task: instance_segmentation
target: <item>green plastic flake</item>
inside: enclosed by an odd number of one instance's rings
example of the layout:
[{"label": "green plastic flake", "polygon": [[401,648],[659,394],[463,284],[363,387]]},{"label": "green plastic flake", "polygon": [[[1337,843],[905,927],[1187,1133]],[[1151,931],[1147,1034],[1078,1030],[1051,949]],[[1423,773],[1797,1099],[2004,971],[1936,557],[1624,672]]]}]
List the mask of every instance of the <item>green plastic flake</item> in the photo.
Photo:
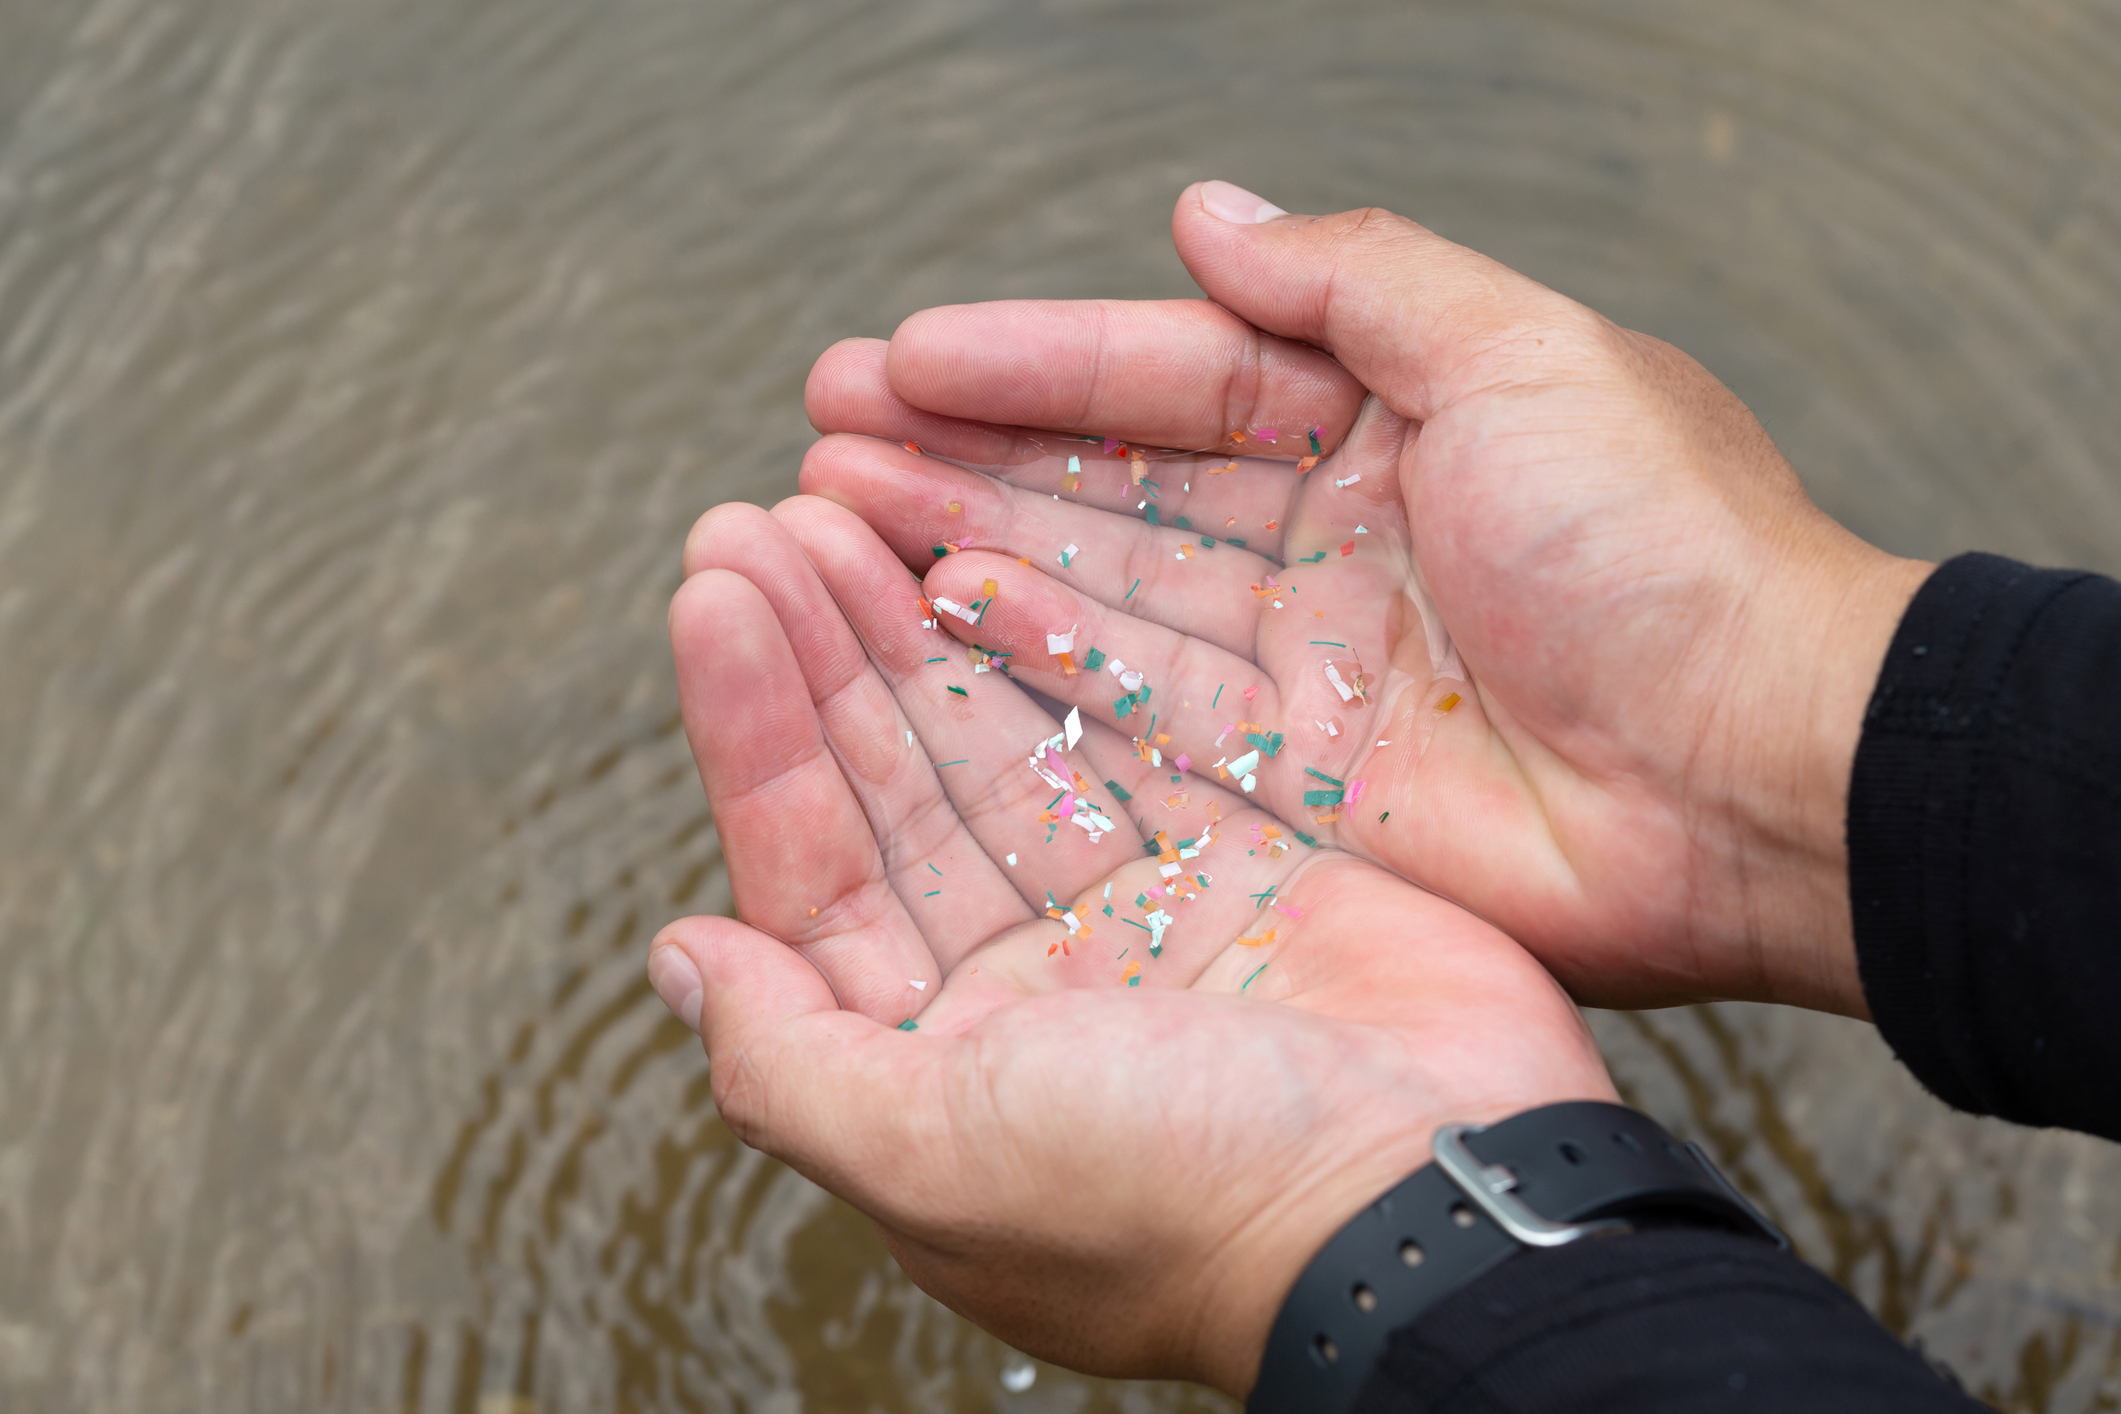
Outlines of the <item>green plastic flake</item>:
[{"label": "green plastic flake", "polygon": [[1318,429],[1314,428],[1308,432],[1310,448],[1314,455],[1321,454],[1321,448],[1318,436]]},{"label": "green plastic flake", "polygon": [[1113,793],[1116,801],[1123,804],[1131,800],[1132,796],[1115,780],[1108,780],[1105,784],[1106,788]]},{"label": "green plastic flake", "polygon": [[[1150,902],[1145,892],[1138,894],[1136,901],[1138,907],[1148,907]],[[1153,851],[1153,842],[1150,843]]]},{"label": "green plastic flake", "polygon": [[918,1029],[916,1021],[910,1019],[902,1021],[896,1029],[909,1032],[914,1031]]},{"label": "green plastic flake", "polygon": [[1045,809],[1050,810],[1064,798],[1067,793],[1065,789],[1050,801]]},{"label": "green plastic flake", "polygon": [[1226,684],[1219,684],[1218,688],[1213,700],[1211,700],[1211,712],[1219,702],[1220,693],[1225,689]]},{"label": "green plastic flake", "polygon": [[1145,925],[1131,919],[1121,920],[1130,926],[1134,926],[1146,932],[1153,931]]},{"label": "green plastic flake", "polygon": [[1339,804],[1343,800],[1345,792],[1341,790],[1309,790],[1303,793],[1303,804],[1307,806],[1326,806]]},{"label": "green plastic flake", "polygon": [[922,896],[925,898],[931,898],[939,895],[942,891],[939,889],[937,890],[929,891]]},{"label": "green plastic flake", "polygon": [[1379,822],[1382,823],[1389,818],[1389,809],[1380,815]]},{"label": "green plastic flake", "polygon": [[952,766],[965,764],[969,764],[969,759],[959,759],[961,760],[939,764],[935,769],[941,769]]},{"label": "green plastic flake", "polygon": [[1295,837],[1307,846],[1316,849],[1318,845],[1315,838],[1301,831],[1295,831]]},{"label": "green plastic flake", "polygon": [[1103,905],[1103,913],[1108,917],[1114,916],[1115,912],[1114,907],[1109,904]]},{"label": "green plastic flake", "polygon": [[1093,647],[1086,651],[1084,662],[1084,668],[1089,671],[1097,671],[1103,666],[1107,659],[1107,655],[1097,648]]},{"label": "green plastic flake", "polygon": [[1205,548],[1213,548],[1217,542],[1211,537],[1205,535],[1201,537],[1201,545]]},{"label": "green plastic flake", "polygon": [[1134,700],[1132,694],[1114,700],[1114,708],[1115,716],[1123,718],[1131,714],[1134,709]]},{"label": "green plastic flake", "polygon": [[1190,529],[1192,528],[1187,517],[1181,515],[1174,518],[1172,523],[1174,528],[1183,529]]},{"label": "green plastic flake", "polygon": [[1240,989],[1241,993],[1249,987],[1251,981],[1256,979],[1257,976],[1266,969],[1269,963],[1262,963],[1262,965],[1246,978]]},{"label": "green plastic flake", "polygon": [[936,657],[925,660],[927,664],[941,663],[949,660],[943,657]]},{"label": "green plastic flake", "polygon": [[1304,773],[1335,787],[1342,787],[1346,784],[1341,780],[1329,776],[1313,768],[1306,767]]},{"label": "green plastic flake", "polygon": [[1141,981],[1141,976],[1138,974],[1129,978],[1127,985],[1130,987],[1138,987]]},{"label": "green plastic flake", "polygon": [[1255,747],[1268,757],[1277,756],[1285,736],[1281,733],[1277,732],[1270,736],[1257,733],[1247,733],[1245,739],[1248,744]]},{"label": "green plastic flake", "polygon": [[1247,544],[1246,540],[1232,537],[1233,538],[1227,538],[1226,543],[1231,546],[1239,548],[1245,548]]},{"label": "green plastic flake", "polygon": [[1181,850],[1193,847],[1197,840],[1193,838],[1189,838],[1178,842],[1176,848]]},{"label": "green plastic flake", "polygon": [[1154,526],[1160,524],[1160,514],[1159,507],[1152,501],[1145,509],[1145,519],[1148,524]]},{"label": "green plastic flake", "polygon": [[1326,552],[1322,550],[1310,556],[1303,557],[1297,562],[1306,564],[1322,562],[1326,557]]},{"label": "green plastic flake", "polygon": [[1348,645],[1335,641],[1314,640],[1310,641],[1310,646],[1331,646],[1345,649]]},{"label": "green plastic flake", "polygon": [[1132,595],[1139,587],[1141,581],[1138,577],[1124,598],[1131,599]]},{"label": "green plastic flake", "polygon": [[946,690],[962,697],[969,698],[969,694],[964,688],[953,685],[949,685]]}]

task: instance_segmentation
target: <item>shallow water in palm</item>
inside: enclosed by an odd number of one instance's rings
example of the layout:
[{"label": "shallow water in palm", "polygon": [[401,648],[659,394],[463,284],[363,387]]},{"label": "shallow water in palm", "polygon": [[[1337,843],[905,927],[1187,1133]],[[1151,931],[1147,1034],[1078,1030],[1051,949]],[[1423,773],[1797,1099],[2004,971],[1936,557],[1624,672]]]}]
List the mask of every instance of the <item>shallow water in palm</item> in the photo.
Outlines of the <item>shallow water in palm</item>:
[{"label": "shallow water in palm", "polygon": [[[2121,5],[2074,0],[1384,3],[816,3],[509,0],[8,0],[0,9],[0,1406],[28,1410],[1202,1410],[1229,1406],[1201,1392],[1035,1371],[909,1286],[861,1218],[733,1140],[712,1111],[703,1058],[642,984],[643,946],[664,919],[728,904],[719,850],[678,726],[661,621],[687,523],[714,501],[786,494],[806,440],[799,390],[818,350],[928,304],[987,297],[1190,294],[1165,238],[1169,202],[1188,179],[1222,175],[1300,211],[1391,205],[1693,352],[1752,404],[1828,509],[1892,549],[1935,556],[1973,547],[2121,570]],[[1594,1018],[1629,1095],[1711,1149],[1837,1278],[2003,1408],[2087,1412],[2121,1399],[2121,1150],[1948,1114],[1857,1024],[1747,1006]]]}]

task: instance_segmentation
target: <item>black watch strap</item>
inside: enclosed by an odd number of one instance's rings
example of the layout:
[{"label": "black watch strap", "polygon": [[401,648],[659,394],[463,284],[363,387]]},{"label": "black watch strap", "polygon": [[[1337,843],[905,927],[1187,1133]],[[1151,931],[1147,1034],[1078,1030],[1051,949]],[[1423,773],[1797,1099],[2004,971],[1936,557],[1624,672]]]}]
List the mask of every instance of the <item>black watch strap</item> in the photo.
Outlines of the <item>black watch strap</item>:
[{"label": "black watch strap", "polygon": [[1294,1285],[1270,1334],[1247,1414],[1338,1414],[1350,1407],[1394,1330],[1409,1324],[1431,1305],[1520,1251],[1641,1226],[1697,1224],[1729,1229],[1788,1246],[1783,1235],[1736,1192],[1696,1145],[1682,1144],[1647,1116],[1618,1105],[1586,1101],[1544,1106],[1485,1128],[1445,1125],[1436,1136],[1437,1161],[1420,1169],[1358,1214],[1327,1243]]}]

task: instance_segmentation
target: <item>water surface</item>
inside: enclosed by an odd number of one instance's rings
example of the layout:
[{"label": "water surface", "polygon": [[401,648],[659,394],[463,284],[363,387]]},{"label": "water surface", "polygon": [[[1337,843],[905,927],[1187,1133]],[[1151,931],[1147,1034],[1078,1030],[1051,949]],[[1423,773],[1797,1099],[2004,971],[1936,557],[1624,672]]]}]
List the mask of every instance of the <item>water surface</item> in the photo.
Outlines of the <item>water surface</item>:
[{"label": "water surface", "polygon": [[[1185,3],[436,0],[0,0],[0,1406],[39,1411],[1206,1411],[1227,1405],[1180,1387],[1100,1385],[1045,1368],[1023,1394],[1000,1386],[1010,1353],[912,1290],[859,1218],[732,1140],[713,1114],[702,1057],[641,982],[644,944],[667,917],[728,904],[715,834],[679,732],[661,623],[685,526],[713,502],[785,495],[806,440],[799,388],[817,351],[930,303],[999,296],[1192,293],[1165,239],[1169,202],[1189,179],[1226,176],[1298,211],[1389,204],[1690,350],[1749,399],[1827,508],[1898,552],[1980,548],[2121,570],[2121,4],[1997,0]],[[1629,1094],[1716,1153],[1832,1273],[2005,1409],[2091,1412],[2121,1401],[2121,1150],[1954,1116],[1926,1099],[1864,1027],[1802,1014],[1724,1007],[1596,1021]]]}]

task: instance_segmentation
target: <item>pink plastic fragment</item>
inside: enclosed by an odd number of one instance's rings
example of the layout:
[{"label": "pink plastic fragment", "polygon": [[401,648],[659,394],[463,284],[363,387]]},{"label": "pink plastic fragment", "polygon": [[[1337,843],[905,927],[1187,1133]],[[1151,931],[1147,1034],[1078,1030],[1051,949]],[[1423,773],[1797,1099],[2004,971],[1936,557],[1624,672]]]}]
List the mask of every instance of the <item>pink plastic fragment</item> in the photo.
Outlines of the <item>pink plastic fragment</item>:
[{"label": "pink plastic fragment", "polygon": [[1075,798],[1071,795],[1062,800],[1057,809],[1058,816],[1062,819],[1068,819],[1074,815],[1076,808]]},{"label": "pink plastic fragment", "polygon": [[1294,919],[1300,919],[1304,917],[1304,913],[1302,909],[1286,905],[1277,901],[1273,906],[1282,913]]},{"label": "pink plastic fragment", "polygon": [[1243,696],[1249,701],[1255,698],[1260,689],[1255,685],[1244,690]]},{"label": "pink plastic fragment", "polygon": [[1265,427],[1257,430],[1254,435],[1258,440],[1273,441],[1278,440],[1278,428],[1272,427]]},{"label": "pink plastic fragment", "polygon": [[1174,761],[1174,765],[1179,772],[1185,772],[1190,770],[1191,764],[1190,757],[1182,752]]},{"label": "pink plastic fragment", "polygon": [[1103,452],[1108,455],[1116,451],[1121,444],[1118,439],[1107,437],[1103,439],[1102,448]]},{"label": "pink plastic fragment", "polygon": [[1351,806],[1359,801],[1366,785],[1366,781],[1359,779],[1350,783],[1346,790],[1345,797],[1346,803]]}]

